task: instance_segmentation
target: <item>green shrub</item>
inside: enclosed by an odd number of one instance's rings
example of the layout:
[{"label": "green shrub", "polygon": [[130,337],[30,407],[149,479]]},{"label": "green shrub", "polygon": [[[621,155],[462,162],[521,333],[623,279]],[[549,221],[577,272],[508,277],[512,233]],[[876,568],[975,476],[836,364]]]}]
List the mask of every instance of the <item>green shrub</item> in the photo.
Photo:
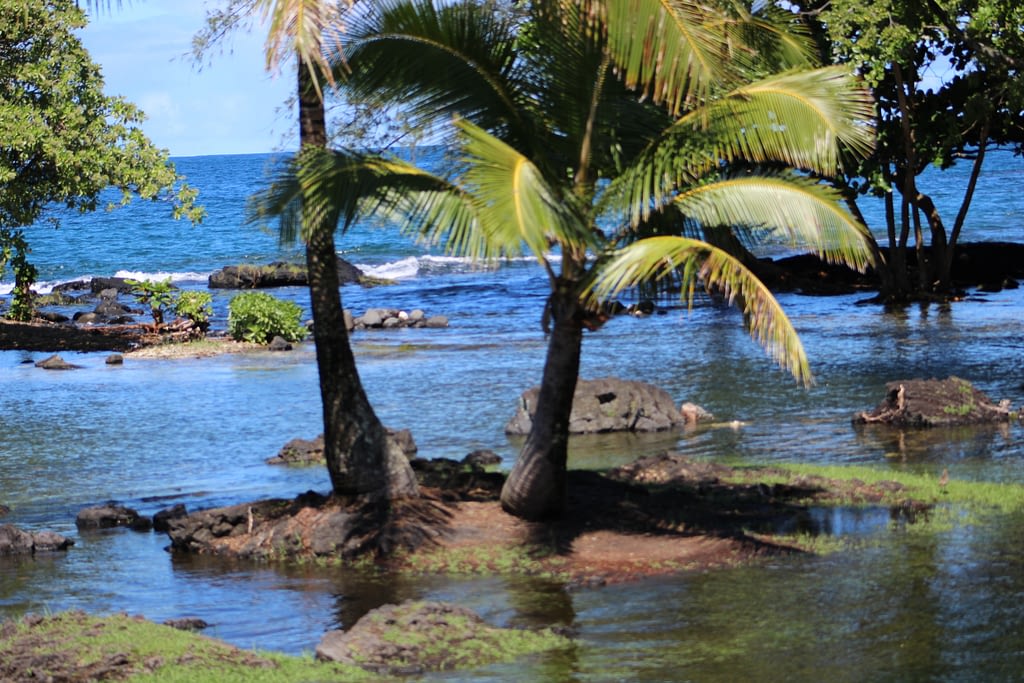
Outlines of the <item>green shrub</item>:
[{"label": "green shrub", "polygon": [[229,304],[228,332],[234,339],[264,344],[272,340],[274,336],[280,336],[289,341],[299,341],[307,335],[307,329],[300,322],[302,308],[293,302],[285,301],[261,292],[245,292],[234,297]]},{"label": "green shrub", "polygon": [[164,310],[173,304],[173,291],[174,287],[171,283],[171,278],[162,281],[140,280],[126,279],[125,283],[132,287],[131,294],[141,305],[149,305],[154,324],[158,328],[164,324]]},{"label": "green shrub", "polygon": [[207,292],[192,290],[180,292],[174,303],[174,312],[178,317],[189,319],[199,328],[205,331],[209,325],[209,319],[212,314],[212,296]]}]

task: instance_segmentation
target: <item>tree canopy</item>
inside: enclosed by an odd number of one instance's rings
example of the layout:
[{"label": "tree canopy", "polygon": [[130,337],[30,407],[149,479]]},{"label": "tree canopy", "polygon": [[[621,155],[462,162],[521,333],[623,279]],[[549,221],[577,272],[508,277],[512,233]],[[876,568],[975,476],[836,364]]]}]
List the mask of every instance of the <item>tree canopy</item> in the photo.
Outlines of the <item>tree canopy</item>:
[{"label": "tree canopy", "polygon": [[[964,225],[987,148],[1006,146],[1019,153],[1024,145],[1024,82],[1019,78],[1024,62],[1024,6],[1005,0],[835,0],[799,3],[808,16],[814,18],[831,60],[855,66],[875,95],[878,138],[877,150],[848,175],[852,191],[879,195],[888,202],[888,253],[879,252],[883,294],[888,298],[905,298],[914,290],[926,295],[948,291],[954,247]],[[944,169],[966,159],[973,165],[956,217],[941,216],[931,196],[917,183],[917,177],[932,164]],[[912,235],[917,249],[918,281],[913,284],[906,269],[906,251]]]},{"label": "tree canopy", "polygon": [[[97,208],[100,192],[112,186],[123,190],[125,202],[134,194],[148,199],[166,195],[180,181],[166,151],[155,147],[139,127],[144,117],[139,109],[121,97],[104,95],[102,74],[74,32],[87,24],[85,14],[70,0],[0,0],[0,227],[31,226],[48,203],[59,202],[85,211]],[[200,218],[201,210],[193,204],[195,191],[179,185],[173,210],[175,217]]]},{"label": "tree canopy", "polygon": [[[154,146],[141,130],[142,112],[123,98],[105,95],[100,67],[94,63],[75,32],[86,24],[86,14],[71,0],[0,0],[0,248],[0,267],[27,249],[17,229],[37,223],[47,206],[56,203],[86,212],[98,208],[103,190],[112,187],[122,190],[122,204],[134,197],[171,200],[173,216],[199,221],[204,211],[195,205],[196,191],[182,183],[165,151]],[[15,291],[28,291],[22,280]]]}]

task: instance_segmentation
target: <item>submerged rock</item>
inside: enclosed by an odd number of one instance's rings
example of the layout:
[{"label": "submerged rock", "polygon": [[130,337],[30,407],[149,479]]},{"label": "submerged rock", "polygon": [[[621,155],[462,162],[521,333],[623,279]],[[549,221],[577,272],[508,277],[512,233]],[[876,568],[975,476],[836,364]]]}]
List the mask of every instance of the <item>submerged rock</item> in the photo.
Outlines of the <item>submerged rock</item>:
[{"label": "submerged rock", "polygon": [[[594,433],[618,431],[648,432],[665,430],[684,426],[688,420],[680,412],[667,392],[651,384],[609,377],[592,380],[579,380],[575,390],[569,428],[570,433]],[[505,426],[505,433],[524,435],[530,432],[540,387],[534,387],[521,394],[516,414]]]},{"label": "submerged rock", "polygon": [[80,511],[76,518],[76,526],[80,529],[94,529],[120,527],[126,527],[140,531],[145,531],[152,528],[152,520],[141,516],[133,509],[111,502],[106,504],[86,508]]},{"label": "submerged rock", "polygon": [[48,370],[61,370],[80,369],[81,366],[66,362],[61,356],[56,354],[35,363],[35,367]]},{"label": "submerged rock", "polygon": [[968,381],[954,376],[944,379],[923,379],[903,380],[886,383],[886,397],[874,410],[857,413],[853,418],[853,422],[859,424],[883,423],[896,426],[915,427],[951,426],[1007,422],[1018,416],[1011,408],[1009,399],[996,404]]}]

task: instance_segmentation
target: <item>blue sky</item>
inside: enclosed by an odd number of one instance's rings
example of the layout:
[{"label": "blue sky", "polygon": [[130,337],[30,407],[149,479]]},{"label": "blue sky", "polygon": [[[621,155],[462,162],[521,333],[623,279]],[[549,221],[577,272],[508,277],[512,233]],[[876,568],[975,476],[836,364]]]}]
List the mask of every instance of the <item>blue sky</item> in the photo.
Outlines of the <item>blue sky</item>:
[{"label": "blue sky", "polygon": [[148,116],[142,128],[157,146],[168,149],[172,156],[252,153],[294,148],[294,137],[289,137],[296,124],[294,116],[282,107],[292,91],[293,81],[287,72],[274,76],[266,74],[262,50],[264,35],[258,26],[249,34],[239,32],[199,70],[190,57],[191,39],[204,23],[206,1],[200,0],[135,0],[95,12],[80,37],[94,60],[101,65],[108,95],[121,95],[140,106]]}]

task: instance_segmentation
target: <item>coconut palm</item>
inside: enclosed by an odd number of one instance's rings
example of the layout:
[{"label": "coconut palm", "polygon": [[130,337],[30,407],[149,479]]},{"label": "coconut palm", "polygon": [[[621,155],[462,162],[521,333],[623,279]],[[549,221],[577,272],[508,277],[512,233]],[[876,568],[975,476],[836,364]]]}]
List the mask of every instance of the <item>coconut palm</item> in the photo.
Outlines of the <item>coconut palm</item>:
[{"label": "coconut palm", "polygon": [[[337,222],[307,209],[298,197],[296,221],[283,226],[286,233],[300,233],[306,244],[306,258],[323,413],[325,458],[335,494],[366,494],[396,498],[418,495],[418,487],[407,458],[378,419],[362,387],[344,320],[337,268],[337,256],[334,233]],[[267,69],[275,72],[284,61],[295,60],[301,153],[326,147],[328,137],[324,104],[325,86],[334,86],[333,72],[328,63],[328,54],[333,54],[336,63],[343,61],[339,43],[333,37],[342,25],[342,4],[321,0],[233,0],[218,18],[221,29],[244,17],[259,17],[268,27],[266,46]]]},{"label": "coconut palm", "polygon": [[353,71],[345,86],[384,103],[403,102],[410,116],[425,126],[447,121],[458,160],[442,173],[430,173],[394,157],[340,149],[308,155],[264,200],[276,212],[298,195],[327,218],[341,217],[345,224],[371,214],[387,215],[404,229],[476,259],[531,252],[546,274],[551,288],[543,319],[549,342],[533,424],[501,495],[506,511],[532,520],[558,516],[565,506],[568,427],[585,331],[604,323],[600,300],[651,278],[673,277],[689,296],[698,282],[741,306],[750,331],[798,380],[810,382],[808,363],[796,333],[772,295],[736,256],[719,246],[761,234],[780,235],[834,260],[863,268],[868,257],[861,226],[839,207],[836,194],[816,179],[837,173],[842,154],[862,154],[871,148],[870,96],[841,70],[810,68],[805,40],[779,28],[773,19],[736,8],[724,12],[699,3],[652,0],[538,0],[525,7],[460,2],[438,5],[427,0],[383,0],[361,4],[348,23],[346,54]]}]

